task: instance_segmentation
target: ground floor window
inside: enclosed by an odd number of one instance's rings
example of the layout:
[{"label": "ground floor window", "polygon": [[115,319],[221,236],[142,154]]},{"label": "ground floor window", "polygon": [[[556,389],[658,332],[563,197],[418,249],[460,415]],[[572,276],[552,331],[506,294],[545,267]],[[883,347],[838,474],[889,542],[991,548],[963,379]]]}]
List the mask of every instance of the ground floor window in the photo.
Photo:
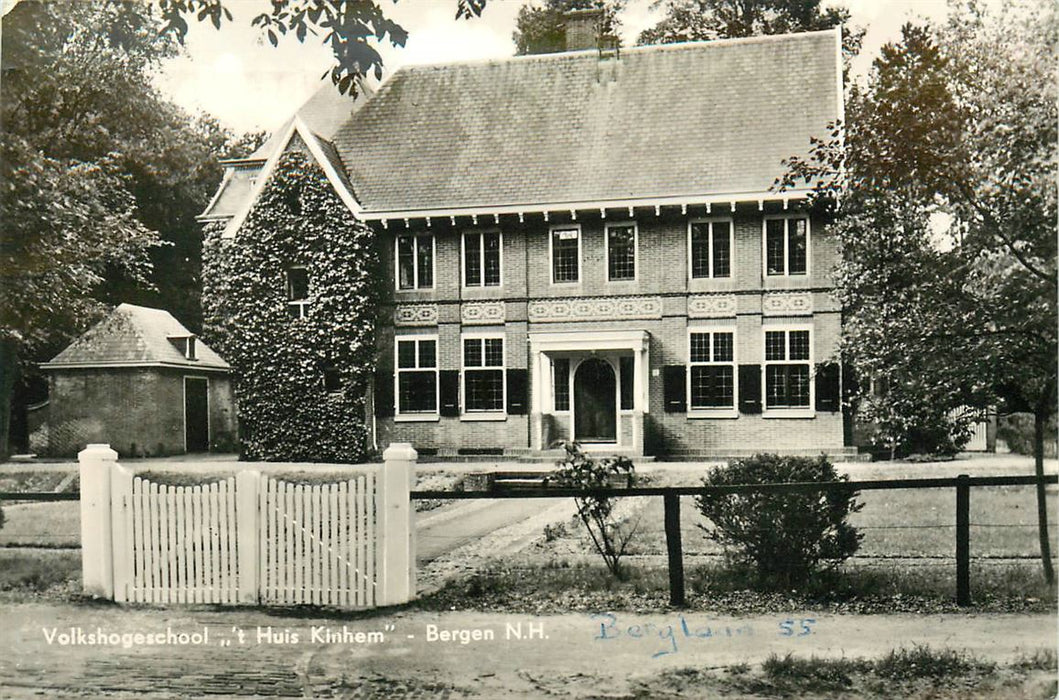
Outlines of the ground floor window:
[{"label": "ground floor window", "polygon": [[811,352],[810,331],[806,329],[765,330],[765,382],[766,408],[809,408],[811,399],[810,393],[811,379]]},{"label": "ground floor window", "polygon": [[734,330],[718,330],[694,329],[689,332],[689,353],[688,394],[691,411],[704,410],[733,409],[735,405],[735,375]]},{"label": "ground floor window", "polygon": [[464,337],[463,342],[463,378],[464,408],[465,412],[495,412],[504,410],[504,341],[502,337]]},{"label": "ground floor window", "polygon": [[554,358],[552,362],[553,398],[553,411],[566,411],[570,410],[570,386],[569,382],[570,372],[570,360],[567,358]]},{"label": "ground floor window", "polygon": [[397,399],[396,408],[397,414],[428,413],[437,413],[438,406],[437,338],[432,336],[415,337],[406,336],[396,338],[396,367]]}]

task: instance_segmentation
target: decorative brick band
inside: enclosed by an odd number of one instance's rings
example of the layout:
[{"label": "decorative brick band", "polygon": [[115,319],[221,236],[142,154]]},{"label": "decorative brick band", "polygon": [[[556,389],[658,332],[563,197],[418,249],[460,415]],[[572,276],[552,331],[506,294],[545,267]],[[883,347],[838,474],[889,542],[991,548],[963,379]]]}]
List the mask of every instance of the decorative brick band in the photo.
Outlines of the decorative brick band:
[{"label": "decorative brick band", "polygon": [[465,325],[478,325],[501,324],[505,323],[505,304],[501,301],[491,301],[487,302],[469,302],[461,305],[461,322]]},{"label": "decorative brick band", "polygon": [[534,300],[528,304],[528,317],[531,322],[597,321],[636,319],[660,319],[662,315],[662,300],[658,297],[602,297],[598,298],[582,298]]},{"label": "decorative brick band", "polygon": [[394,316],[394,322],[396,326],[430,326],[437,325],[438,321],[438,308],[436,304],[410,304],[408,305],[399,305],[395,307]]},{"label": "decorative brick band", "polygon": [[762,302],[762,311],[764,316],[785,315],[811,315],[813,310],[812,294],[807,292],[773,292],[764,294]]},{"label": "decorative brick band", "polygon": [[709,295],[699,295],[691,296],[688,300],[688,318],[703,318],[734,317],[736,313],[736,299],[734,295],[724,295],[713,294]]}]

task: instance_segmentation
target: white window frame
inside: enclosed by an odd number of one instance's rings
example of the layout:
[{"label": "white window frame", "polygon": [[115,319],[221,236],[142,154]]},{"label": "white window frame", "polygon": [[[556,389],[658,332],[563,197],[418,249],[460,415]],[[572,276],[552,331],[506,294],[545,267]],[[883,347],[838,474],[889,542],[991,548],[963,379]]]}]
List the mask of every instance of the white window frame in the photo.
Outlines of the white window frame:
[{"label": "white window frame", "polygon": [[[604,254],[605,278],[608,283],[613,283],[617,284],[635,282],[639,279],[640,263],[638,233],[638,223],[634,220],[624,221],[607,222],[604,228]],[[609,236],[611,228],[631,228],[633,229],[633,261],[634,275],[630,278],[612,279],[609,264]]]},{"label": "white window frame", "polygon": [[[762,276],[767,279],[788,278],[808,278],[811,274],[812,247],[811,218],[807,213],[790,213],[788,214],[776,214],[764,216],[762,222],[761,246],[762,264]],[[783,220],[787,222],[797,219],[804,219],[806,223],[806,268],[804,273],[790,273],[789,266],[789,249],[790,237],[789,224],[785,224],[784,231],[784,253],[783,257],[784,265],[783,273],[769,273],[768,268],[768,222],[772,220]]]},{"label": "white window frame", "polygon": [[[466,333],[461,335],[460,342],[460,373],[459,392],[460,396],[461,420],[468,421],[479,421],[502,420],[507,418],[507,344],[505,334],[501,332],[482,332],[480,333]],[[468,410],[465,393],[465,372],[476,370],[497,370],[501,371],[502,391],[502,401],[500,409],[490,410]],[[481,342],[483,362],[484,362],[484,340],[502,340],[503,350],[503,361],[501,366],[497,367],[483,365],[479,367],[467,367],[466,362],[464,340],[476,340]]]},{"label": "white window frame", "polygon": [[[687,230],[687,248],[688,280],[702,280],[709,279],[730,280],[734,278],[735,274],[734,220],[732,217],[705,217],[689,219]],[[729,275],[724,277],[715,277],[713,267],[714,258],[713,243],[713,223],[728,222],[729,230]],[[693,248],[692,229],[694,224],[709,223],[709,234],[707,263],[708,275],[696,277],[693,273]]]},{"label": "white window frame", "polygon": [[[548,258],[549,272],[549,278],[552,285],[577,285],[581,284],[583,272],[582,267],[582,243],[583,233],[581,225],[576,223],[564,225],[553,225],[549,227],[548,242],[549,240],[549,254]],[[553,245],[556,231],[576,230],[578,247],[577,254],[577,280],[571,281],[555,281],[555,275],[554,252]]]},{"label": "white window frame", "polygon": [[[437,253],[434,233],[408,233],[395,234],[394,241],[394,280],[395,290],[399,292],[410,292],[428,290],[433,290],[437,279]],[[404,237],[411,237],[413,241],[413,286],[409,288],[400,288],[400,249],[399,240]],[[431,274],[432,282],[430,286],[421,286],[419,279],[419,247],[421,239],[429,239],[431,247]]]},{"label": "white window frame", "polygon": [[[393,349],[394,357],[394,387],[393,391],[395,415],[395,422],[432,421],[440,420],[440,374],[439,370],[440,360],[440,346],[438,334],[407,334],[395,336]],[[435,365],[433,369],[435,376],[435,405],[433,411],[411,412],[402,412],[400,404],[400,371],[411,371],[420,372],[432,368],[419,368],[419,348],[418,343],[424,341],[433,341],[435,345]],[[411,368],[400,368],[399,361],[399,351],[400,343],[414,341],[416,345],[415,358],[417,367]]]},{"label": "white window frame", "polygon": [[[309,308],[311,305],[311,295],[308,290],[311,286],[311,280],[309,276],[307,266],[303,265],[292,265],[287,267],[284,274],[284,278],[288,309],[294,307],[298,309],[297,319],[305,319],[309,314]],[[299,299],[292,299],[290,273],[294,270],[304,270],[306,273],[306,296]]]},{"label": "white window frame", "polygon": [[[696,325],[688,327],[687,332],[686,394],[687,408],[687,414],[689,418],[738,418],[738,405],[739,389],[738,362],[739,358],[737,341],[738,337],[737,328],[733,325]],[[732,366],[733,386],[733,401],[731,407],[709,407],[693,408],[692,403],[691,383],[692,379],[692,366],[726,366]],[[692,361],[692,334],[710,334],[710,350],[712,359],[713,347],[713,334],[718,333],[728,333],[732,335],[732,345],[733,353],[731,361]]]},{"label": "white window frame", "polygon": [[[472,230],[463,231],[461,237],[460,265],[462,287],[476,289],[499,289],[503,287],[504,277],[503,270],[504,252],[504,240],[502,230],[495,228]],[[485,281],[485,255],[484,236],[488,234],[497,234],[499,241],[499,271],[500,277],[497,285],[487,285]],[[469,235],[479,236],[482,243],[479,249],[479,257],[481,273],[481,282],[477,284],[469,284],[467,280],[466,257],[466,240]]]},{"label": "white window frame", "polygon": [[[572,411],[573,401],[573,375],[574,363],[576,358],[563,354],[556,357],[549,358],[549,364],[550,368],[549,377],[550,383],[548,388],[549,396],[549,409],[547,412],[552,415],[569,416]],[[567,361],[566,389],[567,395],[567,408],[563,409],[556,408],[556,372],[555,365],[558,360]]]},{"label": "white window frame", "polygon": [[[814,336],[815,330],[812,323],[803,323],[799,324],[766,324],[762,326],[761,345],[762,370],[761,375],[761,400],[763,417],[793,418],[811,418],[815,416]],[[808,407],[768,407],[767,379],[768,373],[767,367],[771,365],[790,365],[793,364],[806,364],[809,370],[808,391]],[[809,335],[809,357],[805,360],[790,360],[790,335],[792,331],[807,331]],[[785,360],[767,360],[766,347],[767,332],[785,332]]]}]

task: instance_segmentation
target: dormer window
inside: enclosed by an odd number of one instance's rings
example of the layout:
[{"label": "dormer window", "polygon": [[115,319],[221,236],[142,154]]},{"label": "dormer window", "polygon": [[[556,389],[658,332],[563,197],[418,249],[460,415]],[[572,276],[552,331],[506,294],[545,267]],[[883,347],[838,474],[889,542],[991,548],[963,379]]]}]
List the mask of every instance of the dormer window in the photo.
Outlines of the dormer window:
[{"label": "dormer window", "polygon": [[185,359],[194,361],[197,360],[197,349],[196,345],[197,337],[193,335],[187,336],[176,336],[168,338],[177,350],[181,352]]},{"label": "dormer window", "polygon": [[289,267],[286,273],[286,285],[288,305],[288,311],[291,318],[296,319],[304,318],[308,315],[309,305],[309,278],[307,269],[301,266]]}]

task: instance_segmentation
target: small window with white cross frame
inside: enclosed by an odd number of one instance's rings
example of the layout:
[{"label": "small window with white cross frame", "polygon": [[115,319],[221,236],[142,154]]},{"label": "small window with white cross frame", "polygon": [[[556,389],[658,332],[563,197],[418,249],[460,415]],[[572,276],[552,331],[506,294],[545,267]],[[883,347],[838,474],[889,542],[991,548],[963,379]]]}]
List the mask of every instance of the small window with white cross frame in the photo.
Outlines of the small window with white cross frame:
[{"label": "small window with white cross frame", "polygon": [[731,219],[700,219],[689,222],[689,266],[691,279],[730,278],[732,274],[733,227]]},{"label": "small window with white cross frame", "polygon": [[765,410],[779,412],[791,410],[811,411],[813,398],[811,329],[807,327],[765,328],[764,335],[765,372],[764,376]]},{"label": "small window with white cross frame", "polygon": [[303,266],[291,266],[286,271],[286,291],[288,315],[293,319],[299,319],[308,316],[310,306],[309,293],[309,277],[308,270]]},{"label": "small window with white cross frame", "polygon": [[395,239],[396,255],[395,276],[397,288],[403,290],[433,289],[434,283],[434,236],[430,234],[400,234]]},{"label": "small window with white cross frame", "polygon": [[500,231],[467,231],[463,233],[462,241],[463,249],[463,283],[465,287],[497,287],[501,285],[502,254],[502,235]]}]

